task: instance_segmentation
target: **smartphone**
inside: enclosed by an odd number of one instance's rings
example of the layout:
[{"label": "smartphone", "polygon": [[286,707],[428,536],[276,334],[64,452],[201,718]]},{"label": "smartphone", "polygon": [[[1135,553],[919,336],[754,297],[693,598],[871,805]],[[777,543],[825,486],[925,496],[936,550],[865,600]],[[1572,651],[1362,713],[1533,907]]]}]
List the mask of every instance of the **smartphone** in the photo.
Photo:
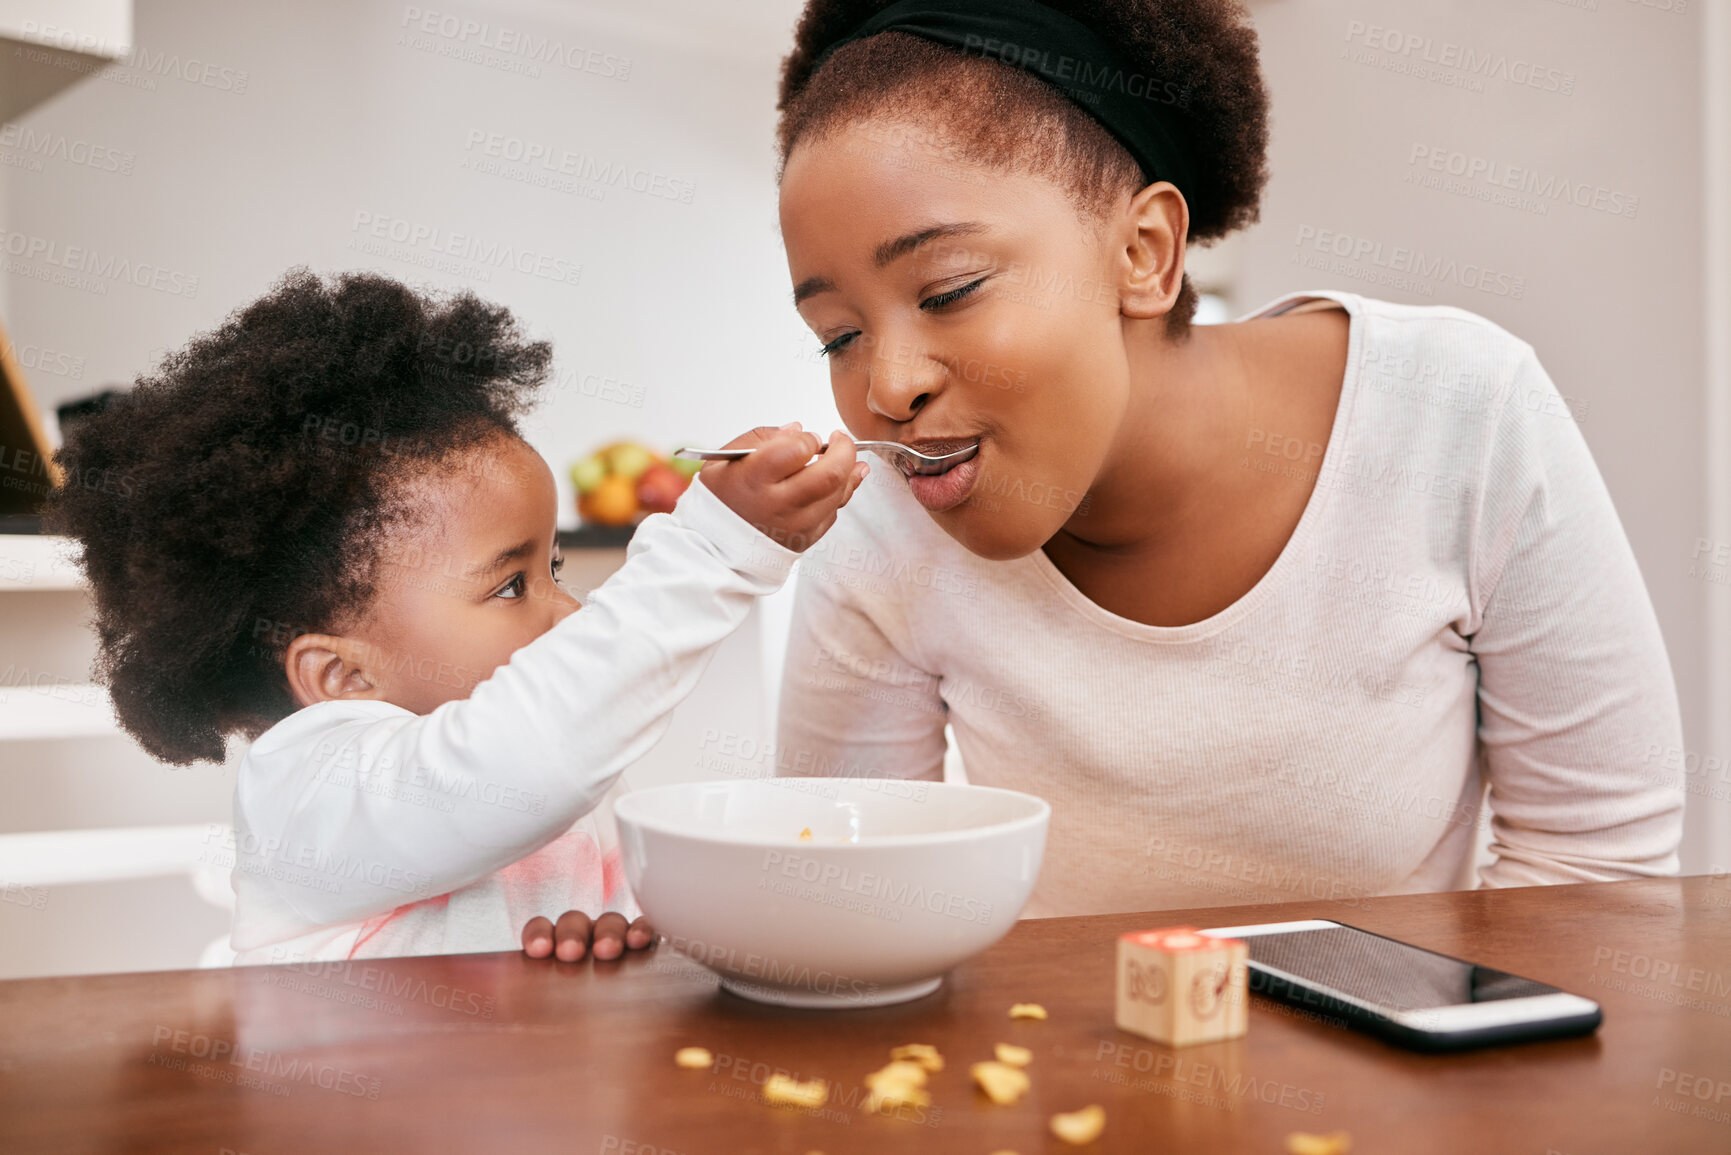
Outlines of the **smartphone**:
[{"label": "smartphone", "polygon": [[1207,929],[1200,934],[1244,940],[1248,946],[1248,990],[1308,1010],[1321,1018],[1367,1031],[1399,1045],[1423,1051],[1442,1051],[1591,1033],[1602,1023],[1602,1010],[1595,1002],[1540,982],[1461,960],[1338,922],[1321,919]]}]

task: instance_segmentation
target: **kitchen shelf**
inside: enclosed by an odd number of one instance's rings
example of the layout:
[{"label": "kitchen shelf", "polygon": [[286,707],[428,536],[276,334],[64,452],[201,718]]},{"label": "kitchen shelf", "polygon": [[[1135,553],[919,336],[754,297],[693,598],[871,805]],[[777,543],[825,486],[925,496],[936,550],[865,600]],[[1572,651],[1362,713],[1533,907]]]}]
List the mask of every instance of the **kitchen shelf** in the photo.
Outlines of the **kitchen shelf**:
[{"label": "kitchen shelf", "polygon": [[581,525],[575,529],[558,531],[558,541],[561,549],[624,549],[634,535],[636,526]]},{"label": "kitchen shelf", "polygon": [[0,741],[24,741],[118,735],[122,733],[106,688],[95,684],[59,682],[45,685],[0,685]]},{"label": "kitchen shelf", "polygon": [[[63,537],[39,534],[37,519],[26,517],[0,518],[0,592],[11,590],[63,590],[83,588],[82,576],[72,559],[72,544]],[[558,540],[562,550],[618,550],[626,548],[635,532],[635,526],[610,526],[584,525],[572,530],[559,531]]]},{"label": "kitchen shelf", "polygon": [[210,867],[224,871],[232,863],[233,845],[227,824],[202,823],[185,825],[53,831],[0,834],[0,879],[14,887],[50,887],[86,883],[193,874]]},{"label": "kitchen shelf", "polygon": [[0,533],[0,592],[14,591],[67,590],[83,588],[83,575],[73,560],[73,544],[68,538],[32,533]]}]

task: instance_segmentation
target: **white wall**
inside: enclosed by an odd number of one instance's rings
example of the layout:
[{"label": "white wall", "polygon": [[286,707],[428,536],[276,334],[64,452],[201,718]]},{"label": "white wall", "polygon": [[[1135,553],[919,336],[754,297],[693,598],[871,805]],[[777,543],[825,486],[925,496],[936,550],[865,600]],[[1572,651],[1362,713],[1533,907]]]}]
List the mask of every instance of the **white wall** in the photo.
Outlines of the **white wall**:
[{"label": "white wall", "polygon": [[[1701,242],[1705,268],[1703,307],[1706,329],[1708,407],[1705,427],[1708,461],[1708,541],[1731,542],[1731,3],[1712,3],[1704,14],[1700,49],[1704,67],[1702,146],[1706,176],[1704,192],[1706,215]],[[1731,711],[1724,707],[1731,698],[1731,591],[1716,583],[1708,592],[1706,748],[1718,751],[1731,750]],[[1731,870],[1731,820],[1708,825],[1697,845],[1694,861],[1717,873]]]},{"label": "white wall", "polygon": [[[468,288],[511,307],[532,331],[555,341],[559,380],[529,427],[530,440],[556,468],[611,438],[636,435],[659,445],[729,438],[759,422],[799,419],[826,431],[838,425],[821,364],[800,355],[813,343],[788,305],[789,285],[775,230],[771,137],[776,62],[794,15],[791,3],[681,7],[679,18],[649,7],[499,1],[457,9],[374,0],[319,0],[272,6],[203,0],[146,0],[138,5],[133,55],[22,117],[24,128],[97,146],[103,159],[93,166],[46,158],[40,170],[5,166],[7,230],[65,248],[160,270],[155,288],[87,275],[70,286],[33,279],[66,271],[40,258],[9,269],[13,337],[81,359],[82,376],[39,371],[32,382],[46,408],[105,384],[129,381],[163,352],[264,291],[288,266],[304,262],[318,271],[366,267],[441,287]],[[486,155],[488,135],[513,156],[530,147],[658,184],[657,191],[690,192],[689,202],[568,177],[562,190],[516,179],[561,179],[557,171]],[[510,32],[556,41],[592,71],[477,47]],[[540,275],[464,257],[509,249]]]}]

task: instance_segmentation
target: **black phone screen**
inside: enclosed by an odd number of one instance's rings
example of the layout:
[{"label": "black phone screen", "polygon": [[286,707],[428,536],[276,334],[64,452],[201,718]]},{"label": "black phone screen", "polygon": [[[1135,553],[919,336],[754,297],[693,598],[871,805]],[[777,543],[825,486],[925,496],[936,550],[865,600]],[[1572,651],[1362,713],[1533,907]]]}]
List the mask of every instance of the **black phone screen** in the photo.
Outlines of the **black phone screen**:
[{"label": "black phone screen", "polygon": [[1248,945],[1252,973],[1249,977],[1250,990],[1270,993],[1271,976],[1256,974],[1256,964],[1273,968],[1303,982],[1320,986],[1387,1011],[1407,1011],[1561,993],[1557,987],[1443,955],[1347,925],[1310,930],[1240,936]]}]

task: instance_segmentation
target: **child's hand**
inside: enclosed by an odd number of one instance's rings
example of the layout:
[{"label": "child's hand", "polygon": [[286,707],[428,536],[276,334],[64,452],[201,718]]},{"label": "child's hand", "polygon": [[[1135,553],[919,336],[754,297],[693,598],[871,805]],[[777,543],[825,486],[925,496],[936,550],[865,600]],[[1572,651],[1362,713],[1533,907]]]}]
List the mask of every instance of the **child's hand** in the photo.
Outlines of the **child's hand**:
[{"label": "child's hand", "polygon": [[[723,448],[754,448],[755,452],[741,459],[706,464],[699,472],[704,484],[730,508],[771,539],[789,549],[801,552],[817,541],[833,524],[837,513],[870,470],[868,464],[857,460],[855,445],[844,432],[834,432],[827,449],[813,433],[801,431],[796,422],[778,429],[758,427],[726,444]],[[807,466],[807,461],[820,451],[823,457]]]},{"label": "child's hand", "polygon": [[654,944],[658,937],[645,916],[627,926],[624,915],[608,911],[592,922],[585,913],[567,910],[555,924],[538,915],[525,925],[522,936],[523,948],[528,957],[539,959],[554,955],[561,961],[579,961],[588,953],[603,961],[618,958],[625,949],[643,949]]}]

